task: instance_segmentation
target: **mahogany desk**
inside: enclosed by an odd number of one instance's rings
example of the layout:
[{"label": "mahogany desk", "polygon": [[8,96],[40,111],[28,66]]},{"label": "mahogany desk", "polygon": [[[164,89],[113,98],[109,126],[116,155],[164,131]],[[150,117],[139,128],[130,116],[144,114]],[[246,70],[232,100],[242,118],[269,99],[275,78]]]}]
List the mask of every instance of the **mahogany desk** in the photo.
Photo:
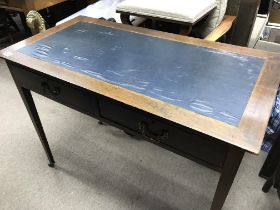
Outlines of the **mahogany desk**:
[{"label": "mahogany desk", "polygon": [[53,167],[55,163],[35,106],[30,90],[36,92],[53,100],[119,128],[127,132],[142,136],[149,141],[220,172],[221,174],[211,207],[212,210],[221,209],[235,177],[245,151],[255,153],[259,152],[276,93],[280,80],[279,57],[271,53],[217,43],[120,24],[84,17],[79,17],[61,25],[11,46],[1,51],[0,55],[6,60],[16,85],[31,118],[49,160],[49,166]]}]

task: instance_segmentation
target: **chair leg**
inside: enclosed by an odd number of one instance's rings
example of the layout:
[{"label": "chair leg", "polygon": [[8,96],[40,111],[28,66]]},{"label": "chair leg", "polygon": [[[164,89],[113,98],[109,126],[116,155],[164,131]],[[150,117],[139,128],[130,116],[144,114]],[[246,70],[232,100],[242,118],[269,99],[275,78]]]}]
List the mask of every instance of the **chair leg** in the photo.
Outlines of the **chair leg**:
[{"label": "chair leg", "polygon": [[130,20],[130,15],[128,14],[121,13],[120,17],[123,24],[132,25],[132,22]]},{"label": "chair leg", "polygon": [[277,166],[280,161],[280,155],[279,157],[280,149],[280,138],[276,138],[274,143],[263,165],[259,173],[259,176],[266,179],[272,176],[274,171],[276,170]]},{"label": "chair leg", "polygon": [[280,187],[280,161],[275,172],[274,179],[275,179],[274,186],[275,188],[279,189]]},{"label": "chair leg", "polygon": [[279,197],[280,200],[280,162],[279,162],[277,167],[272,176],[269,177],[265,183],[262,189],[262,191],[266,193],[270,190],[272,186],[277,189],[277,193]]},{"label": "chair leg", "polygon": [[272,177],[268,179],[265,183],[262,188],[262,191],[265,193],[269,192],[269,191],[273,185],[273,178]]},{"label": "chair leg", "polygon": [[182,25],[180,29],[180,30],[179,34],[182,35],[188,36],[192,30],[192,26],[190,26]]}]

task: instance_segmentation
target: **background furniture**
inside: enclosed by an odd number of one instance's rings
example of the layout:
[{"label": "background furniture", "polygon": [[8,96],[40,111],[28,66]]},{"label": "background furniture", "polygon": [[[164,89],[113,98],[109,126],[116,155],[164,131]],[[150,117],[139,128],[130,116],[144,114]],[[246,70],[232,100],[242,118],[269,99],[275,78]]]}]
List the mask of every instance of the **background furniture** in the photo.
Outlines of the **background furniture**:
[{"label": "background furniture", "polygon": [[280,0],[271,0],[266,14],[264,15],[258,15],[256,19],[255,24],[249,45],[249,47],[251,47],[267,51],[279,53],[280,51],[280,3],[276,2]]},{"label": "background furniture", "polygon": [[[98,18],[104,17],[106,19],[114,17],[113,18],[117,21],[115,22],[121,23],[120,13],[116,13],[117,7],[118,4],[123,2],[123,0],[101,0],[94,4],[90,5],[84,9],[79,11],[76,13],[60,21],[55,25],[57,25],[61,24],[76,17],[80,15],[89,17]],[[223,18],[224,17],[224,21],[216,27],[214,31],[208,34],[208,36],[204,38],[210,41],[216,41],[229,31],[232,27],[235,17],[233,16],[226,16],[226,17],[222,16],[220,17],[216,16],[216,21],[222,17]],[[130,24],[136,25],[137,26],[144,22],[147,18],[140,17],[131,15],[129,20]],[[215,25],[212,24],[208,27],[212,29]],[[223,8],[224,11],[227,8]],[[204,25],[204,29],[207,28]]]},{"label": "background furniture", "polygon": [[3,5],[7,4],[7,0],[0,0],[0,5]]},{"label": "background furniture", "polygon": [[[235,45],[246,46],[248,45],[249,39],[251,35],[252,29],[256,16],[260,1],[258,0],[228,0],[225,14],[231,16],[236,16],[237,18],[233,27],[232,26],[230,43]],[[57,4],[56,9],[57,10],[58,8],[57,18],[54,19],[61,20],[68,16],[61,16],[63,15],[60,14],[63,13],[65,8],[62,6],[60,7],[61,4]],[[13,7],[7,7],[7,5],[2,4],[6,2],[2,0],[0,7],[5,7],[11,9],[19,8],[19,6]],[[8,1],[11,2],[20,2],[22,3],[21,4],[17,3],[17,5],[21,5],[25,1],[13,0]],[[87,3],[92,3],[96,2],[96,0],[88,0]],[[72,14],[68,14],[69,17]],[[25,21],[25,16],[23,18]],[[43,17],[45,16],[42,13]],[[27,15],[28,11],[26,11]],[[22,11],[22,9],[19,10]],[[27,28],[26,24],[25,25]]]},{"label": "background furniture", "polygon": [[141,1],[135,0],[123,0],[117,7],[117,12],[121,13],[121,18],[123,23],[131,25],[130,19],[130,15],[141,16],[145,18],[165,21],[170,22],[177,23],[181,26],[180,34],[188,35],[191,31],[193,26],[197,24],[200,20],[207,16],[217,5],[215,0],[193,0],[185,1],[177,0],[173,1],[167,0],[163,1],[157,0],[145,0]]},{"label": "background furniture", "polygon": [[38,11],[55,5],[64,2],[68,0],[6,0],[1,2],[0,4],[0,8],[6,9],[8,10],[15,11],[19,12],[22,23],[24,28],[27,33],[30,33],[28,26],[26,24],[26,15],[27,15],[29,11],[33,10]]},{"label": "background furniture", "polygon": [[272,2],[270,8],[269,22],[274,23],[278,23],[280,26],[280,0],[272,0]]},{"label": "background furniture", "polygon": [[264,15],[269,13],[269,6],[271,1],[269,0],[261,0],[260,5],[258,12],[258,14],[264,14]]},{"label": "background furniture", "polygon": [[[113,18],[115,19],[117,23],[121,23],[121,21],[120,14],[116,12],[116,8],[119,3],[123,1],[124,0],[101,0],[93,4],[91,4],[85,8],[60,21],[55,24],[59,25],[63,23],[81,15],[82,16],[90,17],[95,18],[104,18],[106,19]],[[142,23],[145,19],[140,17],[131,17],[131,21],[133,22],[133,25],[138,25]]]},{"label": "background furniture", "polygon": [[272,138],[274,139],[274,143],[259,173],[259,176],[263,178],[267,179],[273,175],[273,174],[276,170],[277,166],[280,161],[280,142],[279,133],[271,137]]},{"label": "background furniture", "polygon": [[272,186],[277,189],[277,192],[280,200],[280,139],[278,139],[280,138],[276,139],[274,144],[270,152],[269,153],[267,158],[261,170],[259,175],[267,179],[263,187],[263,192],[268,192]]},{"label": "background furniture", "polygon": [[[203,39],[210,41],[218,41],[220,39],[230,31],[233,26],[234,22],[236,19],[236,17],[234,16],[229,16],[225,15],[221,23],[212,31]],[[228,39],[224,41],[226,42],[230,42],[231,37],[228,37]]]},{"label": "background furniture", "polygon": [[5,8],[9,10],[17,11],[22,12],[26,15],[31,10],[37,10],[35,11],[41,10],[66,1],[67,0],[7,0],[3,2],[2,1],[2,5],[0,1],[0,8]]},{"label": "background furniture", "polygon": [[227,15],[233,15],[237,17],[232,33],[231,38],[231,44],[243,46],[248,46],[249,41],[253,28],[260,2],[260,0],[229,0],[228,2],[228,6],[226,12]]},{"label": "background furniture", "polygon": [[150,19],[150,18],[158,20],[159,19],[165,21],[177,23],[181,25],[181,29],[179,33],[186,35],[190,34],[193,26],[199,25],[194,28],[195,33],[191,33],[196,37],[203,38],[210,41],[217,41],[228,32],[231,28],[235,19],[234,16],[224,16],[226,10],[227,4],[227,0],[213,1],[206,1],[200,2],[195,0],[193,1],[166,1],[162,2],[157,0],[149,1],[126,0],[117,5],[117,12],[121,13],[121,18],[123,23],[131,25],[130,16],[131,15],[141,16]]},{"label": "background furniture", "polygon": [[273,185],[277,190],[280,199],[280,111],[279,107],[280,103],[280,98],[279,94],[280,88],[278,88],[277,95],[274,104],[269,122],[266,130],[266,134],[264,143],[262,147],[264,151],[269,151],[269,153],[260,171],[259,176],[263,177],[263,178],[267,179],[263,187],[263,192],[268,192]]},{"label": "background furniture", "polygon": [[[233,16],[237,17],[231,29],[231,31],[229,37],[230,37],[228,41],[231,44],[243,46],[247,46],[250,38],[256,16],[260,1],[252,0],[228,0],[227,3],[226,12],[225,10],[225,15],[229,16]],[[84,14],[87,16],[91,17],[100,18],[95,16],[93,12],[92,14],[89,10],[87,11],[84,10],[80,12],[82,13],[78,13],[75,15],[71,16],[71,18],[78,16],[77,14],[83,15]],[[64,20],[61,21],[56,24],[58,24],[64,22]],[[69,21],[70,17],[66,19]]]},{"label": "background furniture", "polygon": [[12,18],[10,13],[9,12],[4,10],[5,9],[0,9],[0,40],[5,41],[7,39],[9,39],[12,44],[13,42],[13,36],[19,29],[17,25]]}]

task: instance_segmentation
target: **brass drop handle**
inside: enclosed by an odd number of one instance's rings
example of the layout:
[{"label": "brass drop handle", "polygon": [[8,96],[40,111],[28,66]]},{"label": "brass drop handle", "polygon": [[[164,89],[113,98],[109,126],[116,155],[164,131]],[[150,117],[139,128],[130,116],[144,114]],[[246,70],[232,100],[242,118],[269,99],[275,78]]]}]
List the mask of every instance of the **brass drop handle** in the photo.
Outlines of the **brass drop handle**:
[{"label": "brass drop handle", "polygon": [[159,142],[163,141],[168,140],[169,135],[167,131],[163,129],[160,134],[157,134],[151,131],[150,130],[147,123],[143,121],[140,121],[138,124],[138,130],[140,134],[141,132],[141,135],[151,140],[152,141]]},{"label": "brass drop handle", "polygon": [[43,91],[54,97],[58,96],[60,93],[60,88],[58,87],[54,87],[52,90],[51,88],[47,82],[42,82],[41,85],[43,87]]}]

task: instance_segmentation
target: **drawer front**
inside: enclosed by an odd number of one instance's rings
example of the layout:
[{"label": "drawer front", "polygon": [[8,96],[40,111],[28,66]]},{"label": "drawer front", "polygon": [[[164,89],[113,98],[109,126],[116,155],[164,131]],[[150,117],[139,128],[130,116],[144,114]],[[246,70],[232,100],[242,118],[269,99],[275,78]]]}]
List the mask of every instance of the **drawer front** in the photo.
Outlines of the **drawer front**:
[{"label": "drawer front", "polygon": [[47,97],[53,100],[80,111],[91,115],[98,116],[98,108],[96,98],[94,94],[78,88],[74,87],[70,84],[60,80],[44,76],[39,74],[13,65],[10,69],[13,76],[21,86]]},{"label": "drawer front", "polygon": [[98,97],[101,117],[123,127],[134,131],[158,144],[161,144],[168,147],[172,150],[180,154],[184,154],[199,161],[201,161],[217,169],[222,168],[228,147],[226,144],[218,140],[211,138],[199,133],[163,119],[136,109],[127,105],[117,102],[108,98]]}]

